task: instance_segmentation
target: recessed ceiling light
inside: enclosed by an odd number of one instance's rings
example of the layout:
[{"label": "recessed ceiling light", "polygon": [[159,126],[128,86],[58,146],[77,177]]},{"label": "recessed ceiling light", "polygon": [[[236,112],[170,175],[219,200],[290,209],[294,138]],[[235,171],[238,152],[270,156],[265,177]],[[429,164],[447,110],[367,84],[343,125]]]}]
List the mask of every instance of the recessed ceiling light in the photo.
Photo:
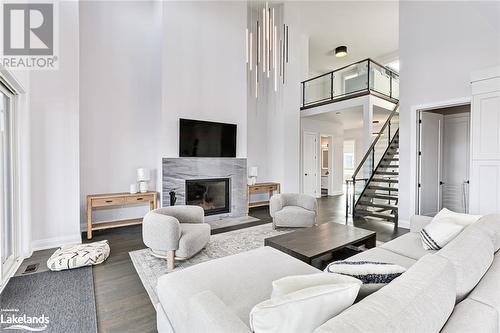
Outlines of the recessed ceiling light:
[{"label": "recessed ceiling light", "polygon": [[340,46],[336,48],[335,49],[335,55],[337,58],[341,58],[346,56],[347,54],[347,46]]}]

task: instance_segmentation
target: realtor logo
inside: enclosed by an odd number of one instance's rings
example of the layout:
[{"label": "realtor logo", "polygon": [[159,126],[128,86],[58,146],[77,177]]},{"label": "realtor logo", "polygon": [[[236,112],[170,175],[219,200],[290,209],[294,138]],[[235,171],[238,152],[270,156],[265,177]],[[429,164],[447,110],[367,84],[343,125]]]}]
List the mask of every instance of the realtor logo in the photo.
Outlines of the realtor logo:
[{"label": "realtor logo", "polygon": [[0,57],[0,67],[17,70],[30,70],[34,69],[45,70],[51,70],[58,69],[58,41],[57,37],[58,27],[58,9],[57,3],[48,1],[44,3],[23,3],[15,2],[5,3],[0,7],[2,12],[0,16],[2,19],[3,24],[1,24],[2,50]]},{"label": "realtor logo", "polygon": [[53,55],[54,50],[53,45],[54,35],[53,4],[43,4],[35,3],[33,4],[5,4],[3,12],[4,32],[3,31],[4,51],[4,55]]}]

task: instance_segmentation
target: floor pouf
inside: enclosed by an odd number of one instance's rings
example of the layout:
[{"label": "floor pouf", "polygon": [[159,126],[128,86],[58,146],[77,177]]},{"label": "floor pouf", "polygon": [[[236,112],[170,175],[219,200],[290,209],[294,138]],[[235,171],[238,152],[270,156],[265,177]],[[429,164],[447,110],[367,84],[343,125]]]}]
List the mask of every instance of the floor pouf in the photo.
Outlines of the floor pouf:
[{"label": "floor pouf", "polygon": [[107,240],[90,243],[73,245],[67,245],[63,246],[54,252],[54,254],[47,260],[47,267],[53,271],[58,271],[99,264],[105,261],[108,257],[110,253],[110,248]]}]

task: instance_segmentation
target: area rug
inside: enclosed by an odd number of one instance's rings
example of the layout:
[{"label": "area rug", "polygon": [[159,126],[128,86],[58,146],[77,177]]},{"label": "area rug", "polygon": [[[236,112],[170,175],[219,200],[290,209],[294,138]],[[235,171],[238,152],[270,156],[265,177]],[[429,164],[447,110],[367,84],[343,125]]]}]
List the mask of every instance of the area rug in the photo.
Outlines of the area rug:
[{"label": "area rug", "polygon": [[[293,231],[295,229],[284,229],[272,230],[272,224],[266,224],[233,231],[232,231],[211,236],[209,244],[198,254],[192,258],[184,261],[177,262],[174,271],[181,270],[199,263],[243,252],[261,247],[265,244],[263,239]],[[131,252],[129,254],[136,270],[154,306],[158,304],[158,297],[156,293],[156,286],[158,278],[163,275],[168,273],[165,260],[157,258],[151,255],[149,249],[144,249]]]},{"label": "area rug", "polygon": [[3,320],[0,324],[0,332],[33,331],[40,331],[60,333],[73,332],[79,332],[84,333],[97,332],[96,307],[95,302],[92,267],[84,267],[78,269],[56,272],[49,271],[11,278],[0,295],[0,314]]}]

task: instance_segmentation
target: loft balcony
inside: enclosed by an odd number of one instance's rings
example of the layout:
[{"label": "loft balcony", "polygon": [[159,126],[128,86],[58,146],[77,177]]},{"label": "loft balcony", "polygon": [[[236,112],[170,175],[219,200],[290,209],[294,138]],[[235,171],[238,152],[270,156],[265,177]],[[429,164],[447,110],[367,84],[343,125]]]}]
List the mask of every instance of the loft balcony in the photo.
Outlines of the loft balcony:
[{"label": "loft balcony", "polygon": [[301,110],[307,109],[348,99],[371,94],[391,102],[397,103],[399,99],[399,74],[388,68],[379,64],[371,59],[366,59],[335,70],[307,80],[302,82],[302,97]]}]

